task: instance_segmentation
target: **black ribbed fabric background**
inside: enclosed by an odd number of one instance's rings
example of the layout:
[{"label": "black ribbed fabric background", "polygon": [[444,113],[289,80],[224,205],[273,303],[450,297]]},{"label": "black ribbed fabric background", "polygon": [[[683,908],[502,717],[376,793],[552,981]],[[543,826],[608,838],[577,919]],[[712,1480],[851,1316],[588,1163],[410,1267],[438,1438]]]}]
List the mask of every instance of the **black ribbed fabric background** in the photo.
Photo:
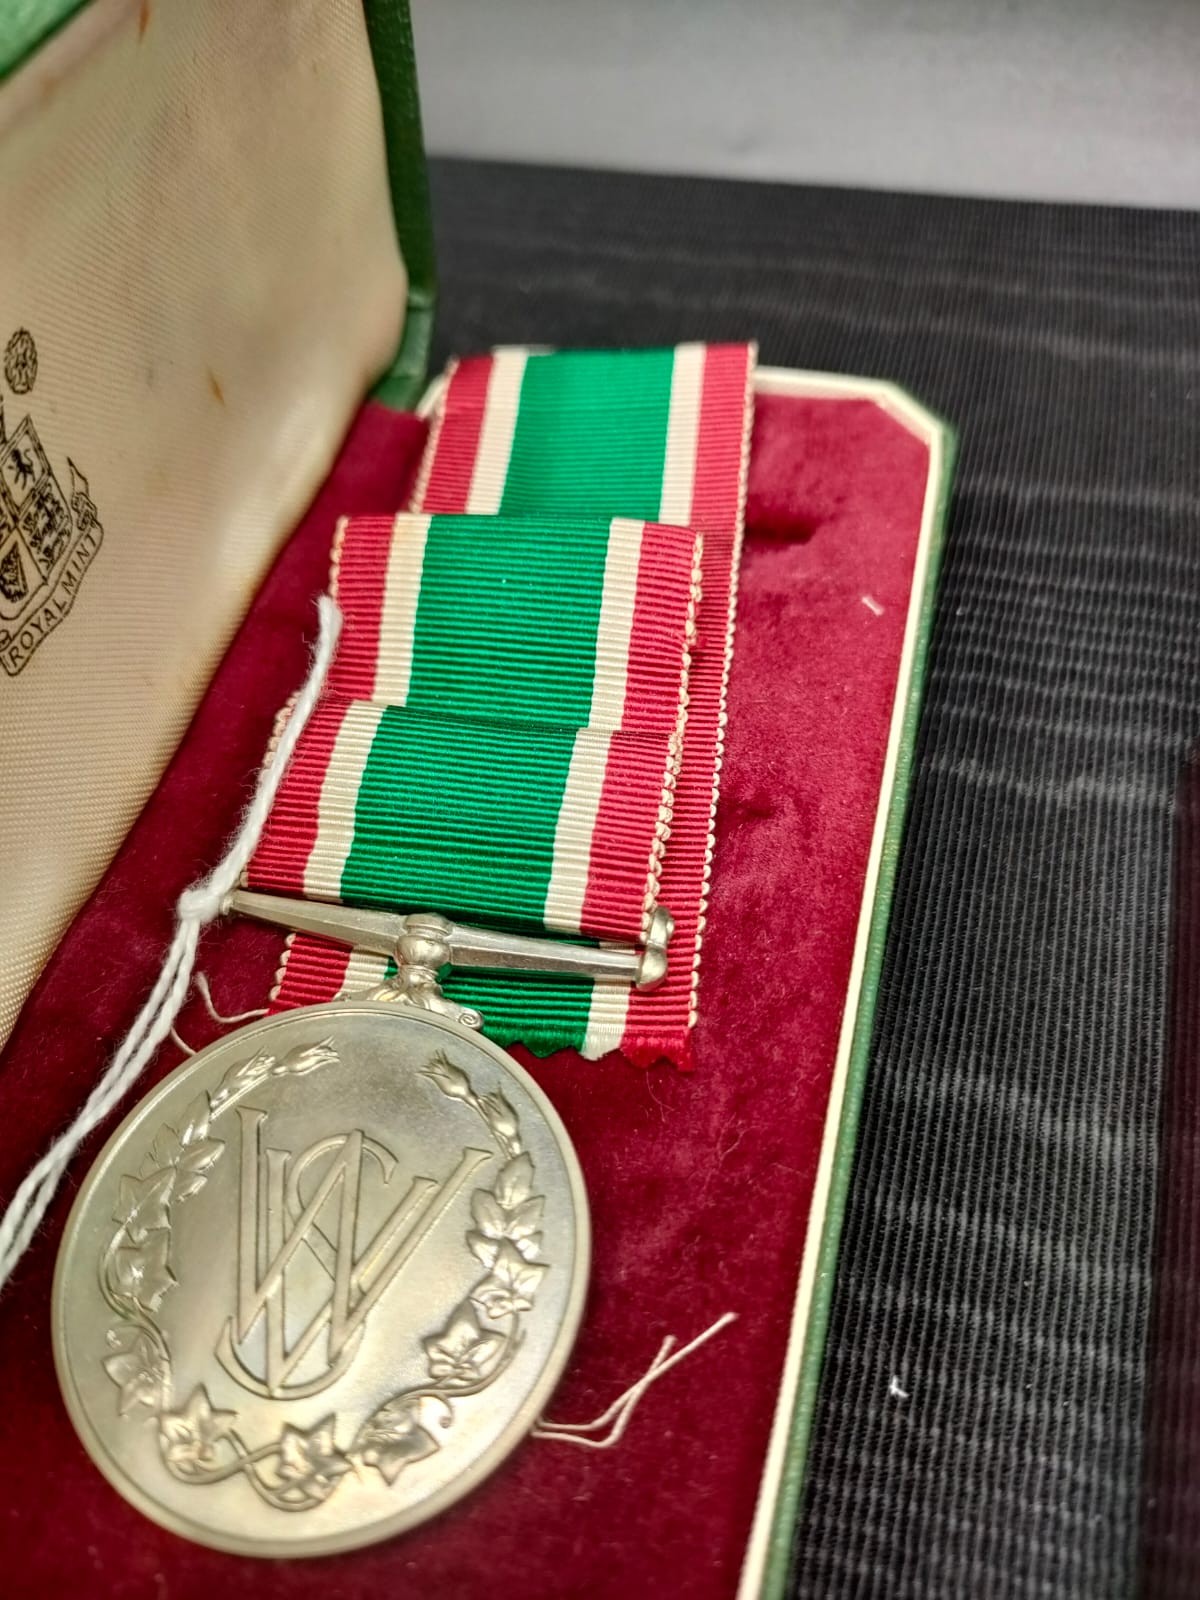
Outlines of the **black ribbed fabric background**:
[{"label": "black ribbed fabric background", "polygon": [[[1179,1452],[1152,1450],[1156,1404],[1170,1403],[1178,1430],[1183,1384],[1161,1384],[1162,1361],[1190,1360],[1153,1335],[1160,1112],[1170,1078],[1173,798],[1200,721],[1200,216],[979,202],[435,162],[442,309],[437,357],[498,342],[600,344],[757,337],[763,362],[895,378],[959,426],[961,450],[908,835],[904,851],[792,1583],[796,1597],[1123,1597],[1136,1592],[1200,1596],[1197,1517],[1179,1512],[1170,1481]],[[1180,1166],[1175,1220],[1200,1227],[1192,1163]],[[1173,1328],[1200,1325],[1178,1250]]]}]

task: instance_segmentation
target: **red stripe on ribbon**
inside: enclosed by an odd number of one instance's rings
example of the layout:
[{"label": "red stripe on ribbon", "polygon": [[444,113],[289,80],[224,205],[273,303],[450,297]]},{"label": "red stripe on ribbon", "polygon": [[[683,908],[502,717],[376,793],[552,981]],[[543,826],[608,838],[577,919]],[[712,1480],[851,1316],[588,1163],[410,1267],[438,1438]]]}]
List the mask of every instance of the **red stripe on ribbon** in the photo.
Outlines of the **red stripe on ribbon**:
[{"label": "red stripe on ribbon", "polygon": [[364,516],[345,520],[340,526],[332,566],[331,595],[342,610],[343,626],[327,683],[327,692],[363,699],[373,698],[394,520],[388,517]]},{"label": "red stripe on ribbon", "polygon": [[318,836],[319,808],[322,788],[348,705],[344,700],[323,699],[314,711],[302,735],[246,873],[247,886],[282,894],[303,895],[305,870]]},{"label": "red stripe on ribbon", "polygon": [[664,1056],[688,1067],[690,1018],[707,894],[725,693],[727,641],[731,639],[731,607],[743,518],[752,351],[744,346],[720,346],[706,351],[691,521],[703,533],[702,582],[697,642],[688,683],[688,712],[669,843],[660,880],[659,900],[674,915],[675,927],[667,978],[656,991],[632,992],[620,1051],[633,1063],[648,1065]]},{"label": "red stripe on ribbon", "polygon": [[668,737],[647,733],[619,732],[611,736],[597,819],[590,849],[588,878],[581,915],[581,932],[593,937],[637,941],[641,937],[653,864],[647,844],[655,839],[671,762]]},{"label": "red stripe on ribbon", "polygon": [[[724,532],[732,540],[739,539],[743,519],[751,410],[750,390],[752,351],[745,345],[712,346],[706,351],[690,524],[703,532]],[[720,611],[720,636],[725,637],[724,610]],[[732,563],[734,552],[732,544],[723,562]]]},{"label": "red stripe on ribbon", "polygon": [[336,996],[344,986],[351,957],[349,950],[306,934],[298,933],[290,937],[285,953],[280,978],[269,1004],[269,1012],[273,1014],[301,1006],[324,1003]]},{"label": "red stripe on ribbon", "polygon": [[668,702],[662,684],[665,669],[674,674],[673,687],[680,688],[689,628],[695,630],[691,592],[696,575],[697,537],[694,531],[647,522],[644,529],[636,580],[622,726],[628,729],[661,729],[665,707],[670,709],[672,728],[675,724],[675,705]]},{"label": "red stripe on ribbon", "polygon": [[[653,840],[661,853],[660,811],[674,786],[674,774],[669,771],[669,747],[664,746],[656,769],[646,764],[637,745],[628,740],[612,740],[595,822],[581,921],[584,931],[593,932],[613,925],[612,879],[614,862],[631,862],[642,872],[636,904],[623,908],[622,925],[631,927],[630,938],[640,938],[657,876],[656,860],[646,852],[646,840]],[[696,537],[680,537],[681,530],[647,522],[644,526],[635,591],[622,727],[627,730],[659,730],[663,727],[664,698],[662,680],[664,659],[674,659],[677,685],[681,683],[689,622],[688,601],[695,574]],[[663,633],[676,620],[679,626],[667,652],[663,652]],[[674,716],[668,734],[678,725]]]},{"label": "red stripe on ribbon", "polygon": [[427,447],[430,468],[420,476],[413,509],[433,513],[463,513],[467,506],[487,404],[488,389],[494,363],[491,355],[464,359],[455,364],[449,373],[438,422]]}]

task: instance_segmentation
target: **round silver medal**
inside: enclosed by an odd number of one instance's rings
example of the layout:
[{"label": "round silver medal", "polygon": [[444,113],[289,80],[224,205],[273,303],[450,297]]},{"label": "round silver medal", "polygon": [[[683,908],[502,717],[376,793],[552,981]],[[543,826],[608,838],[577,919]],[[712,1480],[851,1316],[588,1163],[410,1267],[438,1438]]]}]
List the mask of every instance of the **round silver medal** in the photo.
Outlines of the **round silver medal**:
[{"label": "round silver medal", "polygon": [[589,1220],[580,1166],[557,1114],[537,1086],[504,1052],[461,1024],[425,1011],[354,1001],[296,1010],[227,1035],[170,1076],[121,1124],[85,1181],[69,1222],[55,1275],[53,1321],[56,1368],[74,1425],[102,1473],[142,1512],[179,1534],[220,1549],[264,1557],[318,1555],[374,1542],[421,1522],[468,1492],[512,1450],[537,1419],[563,1368],[581,1318],[589,1263]]}]

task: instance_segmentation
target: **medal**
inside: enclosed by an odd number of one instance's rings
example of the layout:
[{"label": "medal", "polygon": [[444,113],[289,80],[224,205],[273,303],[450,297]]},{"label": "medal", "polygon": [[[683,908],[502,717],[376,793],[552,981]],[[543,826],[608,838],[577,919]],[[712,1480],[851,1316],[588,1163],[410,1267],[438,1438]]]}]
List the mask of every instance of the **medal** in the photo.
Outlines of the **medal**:
[{"label": "medal", "polygon": [[105,1150],[77,1204],[62,1253],[54,1312],[55,1352],[64,1394],[80,1437],[113,1485],[154,1520],[199,1542],[250,1555],[293,1556],[344,1550],[411,1527],[463,1495],[504,1457],[532,1426],[561,1372],[581,1317],[588,1266],[588,1220],[581,1173],[563,1126],[538,1088],[503,1052],[446,1018],[346,1002],[284,1014],[205,1051],[134,1111]]},{"label": "medal", "polygon": [[[54,1278],[53,1329],[57,1371],[74,1424],[101,1472],[147,1516],[198,1542],[252,1556],[314,1555],[352,1548],[415,1526],[469,1492],[533,1427],[567,1360],[585,1302],[591,1237],[583,1179],[569,1137],[544,1094],[499,1043],[684,1058],[703,921],[744,465],[748,350],[689,348],[612,357],[505,356],[457,369],[434,425],[420,493],[449,510],[350,520],[339,529],[332,587],[346,620],[323,696],[303,725],[245,875],[223,908],[293,930],[271,1014],[198,1052],[146,1098],[113,1135],[79,1191]],[[629,483],[608,462],[595,493],[628,503],[628,517],[531,515],[506,503],[545,470],[547,416],[587,475],[610,447]],[[656,403],[605,443],[603,413],[618,378],[633,393],[649,384]],[[674,925],[661,890],[681,891],[683,961],[666,960]],[[638,521],[638,496],[704,529]],[[697,633],[703,555],[718,611]]]},{"label": "medal", "polygon": [[367,996],[282,1013],[232,1033],[179,1068],[121,1124],[87,1177],[68,1224],[56,1274],[53,1314],[56,1366],[73,1421],[95,1462],[119,1491],[155,1520],[206,1545],[258,1556],[317,1555],[369,1543],[420,1522],[459,1498],[499,1463],[536,1421],[568,1357],[583,1309],[591,1243],[583,1178],[567,1133],[542,1091],[508,1054],[479,1035],[480,1016],[444,998],[438,980],[448,965],[562,971],[653,987],[664,976],[669,920],[661,912],[646,950],[595,950],[456,927],[438,916],[397,916],[236,892],[228,909],[380,951],[390,945],[397,973]]}]

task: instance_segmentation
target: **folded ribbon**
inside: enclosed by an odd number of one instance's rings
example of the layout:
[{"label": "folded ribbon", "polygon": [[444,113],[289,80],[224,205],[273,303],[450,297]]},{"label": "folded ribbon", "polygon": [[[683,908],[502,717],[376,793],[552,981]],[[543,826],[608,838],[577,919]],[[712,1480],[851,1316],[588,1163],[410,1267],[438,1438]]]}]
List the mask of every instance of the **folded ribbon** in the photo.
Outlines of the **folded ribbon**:
[{"label": "folded ribbon", "polygon": [[[746,470],[752,348],[683,346],[674,351],[543,353],[506,350],[452,367],[435,414],[412,514],[348,520],[338,532],[332,587],[347,621],[326,694],[299,747],[247,876],[252,886],[314,897],[438,910],[465,919],[636,941],[660,899],[677,920],[669,978],[649,995],[577,979],[475,973],[450,976],[445,992],[483,1011],[486,1031],[501,1043],[523,1042],[539,1053],[569,1045],[592,1057],[616,1048],[638,1062],[664,1057],[686,1064],[708,880]],[[380,980],[387,964],[301,934],[292,939],[272,1003],[276,1009],[318,1001]]]}]

